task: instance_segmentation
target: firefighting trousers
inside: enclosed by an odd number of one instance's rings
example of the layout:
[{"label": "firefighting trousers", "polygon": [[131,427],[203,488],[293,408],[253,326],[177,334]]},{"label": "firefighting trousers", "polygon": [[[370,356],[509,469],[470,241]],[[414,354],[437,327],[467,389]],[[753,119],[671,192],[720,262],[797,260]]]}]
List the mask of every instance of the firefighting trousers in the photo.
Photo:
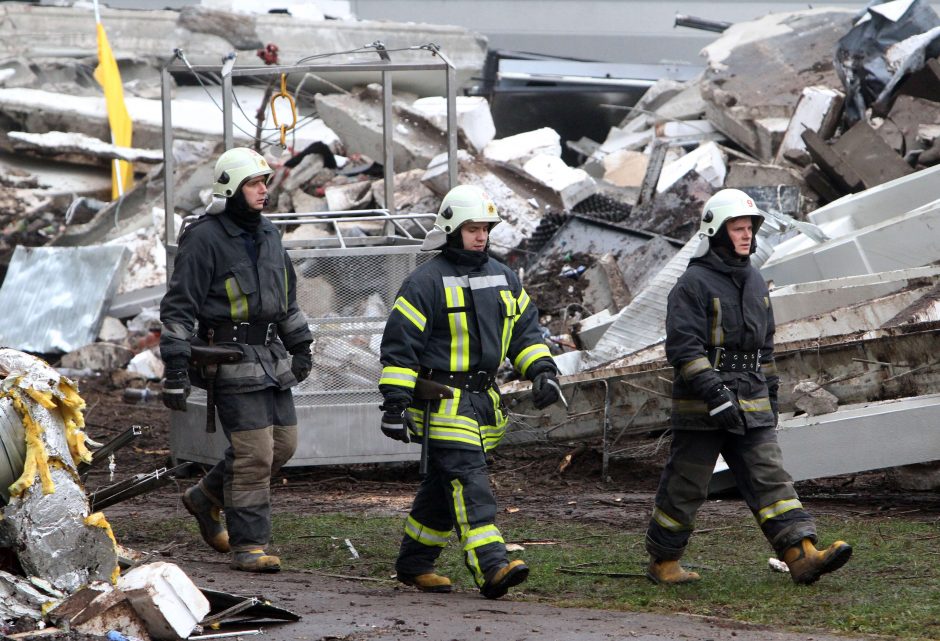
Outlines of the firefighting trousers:
[{"label": "firefighting trousers", "polygon": [[224,508],[231,549],[235,552],[263,548],[269,543],[271,535],[270,479],[293,455],[297,442],[297,420],[291,392],[273,387],[253,392],[234,394],[216,394],[215,398],[219,421],[229,442],[222,461],[216,464],[200,482],[201,489],[214,503]]},{"label": "firefighting trousers", "polygon": [[465,563],[478,586],[482,586],[487,571],[507,563],[505,543],[495,524],[496,501],[491,489],[483,450],[453,449],[432,445],[429,455],[429,469],[418,490],[405,526],[405,532],[396,564],[396,571],[400,574],[415,575],[433,572],[435,563],[455,527],[464,553]]},{"label": "firefighting trousers", "polygon": [[733,475],[738,489],[765,536],[778,555],[804,538],[816,541],[815,521],[802,507],[789,475],[784,469],[774,427],[747,430],[744,435],[735,435],[723,430],[704,431],[686,430],[673,430],[670,455],[661,477],[646,538],[646,548],[650,555],[660,560],[677,560],[682,556],[694,527],[695,514],[707,496],[708,485],[719,453],[723,456]]}]

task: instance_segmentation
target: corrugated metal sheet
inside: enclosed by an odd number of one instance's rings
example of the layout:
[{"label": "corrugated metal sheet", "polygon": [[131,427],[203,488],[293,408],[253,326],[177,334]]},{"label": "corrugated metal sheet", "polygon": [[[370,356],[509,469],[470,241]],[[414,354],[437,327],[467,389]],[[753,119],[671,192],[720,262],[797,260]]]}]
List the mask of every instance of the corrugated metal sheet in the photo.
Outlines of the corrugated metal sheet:
[{"label": "corrugated metal sheet", "polygon": [[664,337],[667,297],[678,278],[683,274],[700,243],[699,235],[695,235],[666,265],[652,280],[628,305],[619,312],[616,319],[594,348],[582,357],[581,365],[582,369],[595,367],[658,342]]},{"label": "corrugated metal sheet", "polygon": [[55,247],[33,248],[18,246],[14,251],[0,294],[0,344],[23,351],[42,354],[68,352],[95,341],[105,314],[109,307],[129,256],[127,249],[119,246]]}]

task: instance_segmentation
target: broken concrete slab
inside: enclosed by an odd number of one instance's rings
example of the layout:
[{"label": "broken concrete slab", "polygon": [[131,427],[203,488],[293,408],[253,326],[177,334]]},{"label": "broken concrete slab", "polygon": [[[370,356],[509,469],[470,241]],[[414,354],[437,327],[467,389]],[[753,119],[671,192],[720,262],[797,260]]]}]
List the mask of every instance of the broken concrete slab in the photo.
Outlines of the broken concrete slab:
[{"label": "broken concrete slab", "polygon": [[639,188],[643,182],[649,162],[649,155],[638,151],[620,150],[607,155],[603,159],[603,173],[602,177],[604,181],[619,187],[628,187]]},{"label": "broken concrete slab", "polygon": [[136,613],[125,594],[108,583],[99,580],[82,587],[58,603],[48,612],[47,619],[58,627],[88,635],[106,636],[110,631],[119,630],[123,635],[138,639],[150,639],[146,625]]},{"label": "broken concrete slab", "polygon": [[757,120],[773,118],[789,120],[792,116],[803,88],[809,86],[842,87],[834,68],[831,53],[839,39],[850,29],[854,11],[834,9],[812,9],[798,12],[770,14],[757,20],[737,23],[724,32],[721,37],[702,50],[709,62],[701,83],[702,96],[706,104],[706,117],[721,131],[761,161],[772,162],[777,151],[765,138],[762,142]]},{"label": "broken concrete slab", "polygon": [[809,416],[815,416],[832,413],[838,410],[838,398],[813,381],[802,381],[793,388],[792,394],[794,406]]},{"label": "broken concrete slab", "polygon": [[[394,199],[396,211],[402,213],[436,213],[440,204],[440,198],[421,181],[426,171],[419,169],[400,173],[395,176],[395,186]],[[384,179],[380,179],[372,183],[372,197],[379,208],[386,208],[384,184]]]},{"label": "broken concrete slab", "polygon": [[107,371],[124,368],[130,362],[134,355],[130,349],[122,345],[104,342],[95,342],[81,347],[64,354],[60,361],[60,366],[77,370],[86,369],[97,371]]},{"label": "broken concrete slab", "polygon": [[[278,43],[280,61],[293,62],[311,54],[310,42],[318,42],[318,51],[345,52],[361,50],[363,43],[382,42],[393,51],[395,61],[424,62],[429,58],[426,50],[407,50],[419,44],[435,42],[455,66],[458,86],[479,74],[486,56],[486,40],[478,34],[457,26],[389,22],[385,21],[317,20],[282,14],[247,15],[233,12],[234,19],[243,22],[237,31],[209,34],[193,31],[181,24],[181,12],[164,10],[127,10],[102,7],[100,13],[111,43],[132,42],[135,54],[155,61],[155,67],[169,61],[175,47],[183,50],[191,64],[217,64],[224,56],[254,38],[245,25],[253,25],[254,34],[262,43]],[[98,55],[94,13],[89,6],[57,7],[3,2],[0,6],[0,54],[33,58],[43,56],[93,57]],[[396,86],[425,95],[443,94],[444,78],[425,72],[395,74]],[[379,74],[352,73],[347,77],[334,73],[327,78],[332,84],[348,88],[354,84],[375,81]],[[379,60],[377,53],[360,54],[335,55],[330,60],[341,62]],[[236,65],[245,66],[257,64],[253,46],[242,51]],[[37,33],[71,33],[66,42],[35,38]]]},{"label": "broken concrete slab", "polygon": [[[384,140],[382,98],[382,88],[378,85],[370,85],[348,94],[317,94],[315,101],[317,111],[327,126],[341,138],[348,150],[363,154],[380,162],[384,154]],[[395,115],[392,156],[395,170],[400,171],[427,167],[432,158],[444,151],[446,140],[442,132],[423,119],[412,115],[403,117],[402,113],[407,107],[401,95],[393,97],[393,108]]]},{"label": "broken concrete slab", "polygon": [[35,150],[47,155],[53,155],[59,157],[72,155],[97,159],[112,159],[153,164],[163,162],[163,151],[158,149],[141,149],[120,147],[80,133],[53,131],[41,134],[16,131],[9,131],[6,136],[13,141],[14,150]]},{"label": "broken concrete slab", "polygon": [[708,142],[701,145],[694,150],[674,161],[664,165],[656,185],[656,191],[660,194],[667,191],[683,177],[693,171],[717,189],[719,189],[724,185],[727,169],[723,155],[717,144],[713,142]]},{"label": "broken concrete slab", "polygon": [[345,211],[361,209],[368,209],[372,202],[372,184],[368,181],[355,181],[341,185],[331,185],[326,187],[324,191],[327,204],[327,211]]},{"label": "broken concrete slab", "polygon": [[[0,320],[0,344],[42,354],[71,351],[94,341],[115,292],[129,253],[125,247],[31,248],[19,246],[14,252],[9,269],[0,291],[0,308],[7,310]],[[43,284],[44,295],[36,297],[35,288],[38,282]]]},{"label": "broken concrete slab", "polygon": [[894,151],[865,121],[859,121],[829,146],[819,136],[810,130],[805,130],[802,135],[808,151],[815,163],[838,185],[851,192],[874,187],[914,172],[910,165],[905,162]]},{"label": "broken concrete slab", "polygon": [[485,147],[482,155],[485,160],[498,165],[511,166],[521,169],[528,161],[537,156],[542,155],[561,156],[560,135],[553,129],[546,127],[539,129],[517,134],[503,138],[490,141]]},{"label": "broken concrete slab", "polygon": [[891,294],[907,288],[926,285],[940,278],[940,267],[930,266],[917,268],[799,283],[777,287],[771,293],[775,320],[778,326],[796,319],[833,312],[846,307]]},{"label": "broken concrete slab", "polygon": [[570,210],[597,191],[596,181],[582,169],[569,167],[560,157],[546,154],[541,154],[533,157],[523,165],[523,171],[536,181],[552,190],[557,196],[565,210]]},{"label": "broken concrete slab", "polygon": [[824,139],[830,138],[836,130],[842,110],[844,94],[839,90],[824,86],[812,86],[804,88],[788,125],[776,157],[776,163],[782,163],[784,159],[802,167],[810,163],[811,159],[801,136],[806,129],[812,130]]},{"label": "broken concrete slab", "polygon": [[[456,96],[456,102],[458,135],[463,137],[469,145],[471,153],[480,153],[495,136],[496,129],[488,102],[485,98],[478,96]],[[410,107],[420,113],[434,126],[442,132],[446,132],[447,126],[447,111],[446,98],[442,96],[428,96],[414,101]]]}]

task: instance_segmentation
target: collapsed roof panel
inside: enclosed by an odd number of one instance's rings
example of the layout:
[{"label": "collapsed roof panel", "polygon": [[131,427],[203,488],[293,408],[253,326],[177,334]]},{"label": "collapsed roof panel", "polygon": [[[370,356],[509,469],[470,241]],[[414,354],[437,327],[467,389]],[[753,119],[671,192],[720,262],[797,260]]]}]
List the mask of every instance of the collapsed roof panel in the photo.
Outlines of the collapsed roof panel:
[{"label": "collapsed roof panel", "polygon": [[0,309],[5,310],[0,319],[0,344],[14,345],[23,350],[43,354],[69,351],[95,341],[104,316],[108,309],[129,255],[123,246],[62,248],[47,247],[33,248],[18,246],[15,250],[6,276],[0,289]]}]

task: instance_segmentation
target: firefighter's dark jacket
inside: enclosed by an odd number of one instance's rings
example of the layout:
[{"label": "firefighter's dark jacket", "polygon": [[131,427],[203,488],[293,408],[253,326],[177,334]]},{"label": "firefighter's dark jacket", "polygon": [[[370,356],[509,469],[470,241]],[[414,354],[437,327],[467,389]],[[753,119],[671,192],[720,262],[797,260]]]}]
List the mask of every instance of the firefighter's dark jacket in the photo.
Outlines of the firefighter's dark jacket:
[{"label": "firefighter's dark jacket", "polygon": [[[675,369],[673,386],[672,427],[684,429],[718,429],[709,417],[704,397],[707,391],[723,383],[735,394],[748,428],[775,426],[776,421],[770,402],[771,395],[776,400],[778,381],[773,352],[775,327],[768,289],[759,272],[748,262],[739,266],[730,266],[711,250],[703,257],[692,259],[687,270],[678,280],[668,298],[665,347],[667,359]],[[759,371],[717,371],[714,367],[715,347],[739,352],[758,353]]]},{"label": "firefighter's dark jacket", "polygon": [[[246,322],[253,324],[276,323],[278,339],[267,345],[237,345],[230,343],[243,352],[244,358],[240,363],[219,365],[215,390],[221,392],[249,392],[271,387],[286,389],[297,383],[290,370],[289,350],[312,339],[305,316],[296,303],[295,288],[296,276],[291,262],[281,243],[277,228],[263,216],[255,235],[257,250],[257,268],[253,263],[246,246],[246,232],[223,213],[217,216],[205,215],[186,228],[180,239],[172,277],[159,309],[163,328],[160,344],[161,355],[166,363],[180,357],[189,358],[191,341],[203,342],[194,335],[196,320],[203,329]],[[197,376],[193,383],[200,384]]]},{"label": "firefighter's dark jacket", "polygon": [[[495,372],[507,357],[520,374],[530,379],[547,367],[555,370],[554,363],[539,331],[537,310],[514,273],[499,261],[490,258],[480,266],[457,264],[441,254],[435,257],[414,271],[402,284],[385,328],[381,347],[382,375],[378,387],[387,401],[410,404],[417,376],[428,369],[443,372]],[[494,385],[480,395],[487,398],[487,416],[479,418],[486,424],[480,424],[465,390],[455,389],[455,399],[432,403],[430,438],[436,445],[457,448],[483,448],[488,450],[496,446],[503,435],[508,418],[502,408],[498,391]],[[413,404],[411,412],[421,428],[422,411]]]}]

